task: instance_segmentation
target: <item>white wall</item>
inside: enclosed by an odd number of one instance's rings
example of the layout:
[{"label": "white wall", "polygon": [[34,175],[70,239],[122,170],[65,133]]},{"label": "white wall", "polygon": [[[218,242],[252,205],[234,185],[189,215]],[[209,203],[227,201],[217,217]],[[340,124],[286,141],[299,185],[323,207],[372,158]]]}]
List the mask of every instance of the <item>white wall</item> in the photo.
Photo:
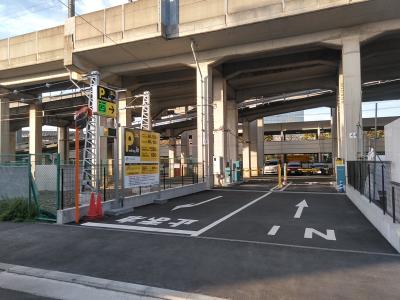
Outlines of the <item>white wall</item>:
[{"label": "white wall", "polygon": [[399,140],[400,134],[400,117],[398,119],[384,126],[385,134],[385,156],[388,161],[391,161],[391,180],[400,183],[400,138]]}]

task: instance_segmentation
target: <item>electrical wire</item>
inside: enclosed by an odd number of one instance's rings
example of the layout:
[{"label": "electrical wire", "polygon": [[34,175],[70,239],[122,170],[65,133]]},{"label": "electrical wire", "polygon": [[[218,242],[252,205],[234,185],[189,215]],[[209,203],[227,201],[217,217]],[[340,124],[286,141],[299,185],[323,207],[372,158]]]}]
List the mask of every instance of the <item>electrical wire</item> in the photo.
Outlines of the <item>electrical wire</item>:
[{"label": "electrical wire", "polygon": [[[143,64],[148,68],[152,68],[145,62],[139,60],[141,59],[138,57],[133,53],[122,45],[117,42],[103,31],[91,23],[85,18],[81,15],[79,14],[75,14],[77,15],[75,16],[80,18],[90,26],[106,37],[111,41],[117,46],[121,48],[124,52],[130,55],[135,59],[142,63]],[[69,6],[60,0],[56,0],[68,9],[69,9]]]}]

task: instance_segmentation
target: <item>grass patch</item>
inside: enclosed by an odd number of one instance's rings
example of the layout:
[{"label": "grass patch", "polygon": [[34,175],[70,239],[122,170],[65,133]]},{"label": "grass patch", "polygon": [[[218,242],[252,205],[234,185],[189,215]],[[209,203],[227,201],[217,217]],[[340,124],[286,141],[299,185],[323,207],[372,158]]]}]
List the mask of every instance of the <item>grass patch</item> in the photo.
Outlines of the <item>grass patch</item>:
[{"label": "grass patch", "polygon": [[21,222],[29,220],[34,220],[37,216],[37,210],[34,204],[32,203],[29,205],[27,200],[22,198],[15,198],[17,199],[12,199],[0,200],[0,221],[8,221]]}]

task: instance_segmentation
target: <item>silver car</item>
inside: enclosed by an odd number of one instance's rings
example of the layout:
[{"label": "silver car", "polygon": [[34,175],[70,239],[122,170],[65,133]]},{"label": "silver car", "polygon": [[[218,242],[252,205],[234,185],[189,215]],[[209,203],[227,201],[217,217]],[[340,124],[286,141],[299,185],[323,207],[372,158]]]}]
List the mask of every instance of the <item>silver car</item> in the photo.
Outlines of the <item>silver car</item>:
[{"label": "silver car", "polygon": [[264,169],[263,171],[264,175],[271,174],[278,174],[278,164],[279,164],[278,160],[267,160],[264,165]]}]

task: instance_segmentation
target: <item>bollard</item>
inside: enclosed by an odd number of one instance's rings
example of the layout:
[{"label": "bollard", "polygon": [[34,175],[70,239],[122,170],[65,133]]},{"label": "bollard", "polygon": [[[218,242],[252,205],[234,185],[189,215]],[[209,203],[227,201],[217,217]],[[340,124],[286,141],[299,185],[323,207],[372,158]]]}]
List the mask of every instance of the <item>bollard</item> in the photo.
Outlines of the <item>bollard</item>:
[{"label": "bollard", "polygon": [[281,189],[282,189],[283,185],[282,187],[282,181],[281,170],[281,166],[282,165],[278,164],[278,188]]},{"label": "bollard", "polygon": [[287,163],[284,163],[284,171],[283,169],[284,173],[284,177],[283,184],[286,185],[287,183]]}]

